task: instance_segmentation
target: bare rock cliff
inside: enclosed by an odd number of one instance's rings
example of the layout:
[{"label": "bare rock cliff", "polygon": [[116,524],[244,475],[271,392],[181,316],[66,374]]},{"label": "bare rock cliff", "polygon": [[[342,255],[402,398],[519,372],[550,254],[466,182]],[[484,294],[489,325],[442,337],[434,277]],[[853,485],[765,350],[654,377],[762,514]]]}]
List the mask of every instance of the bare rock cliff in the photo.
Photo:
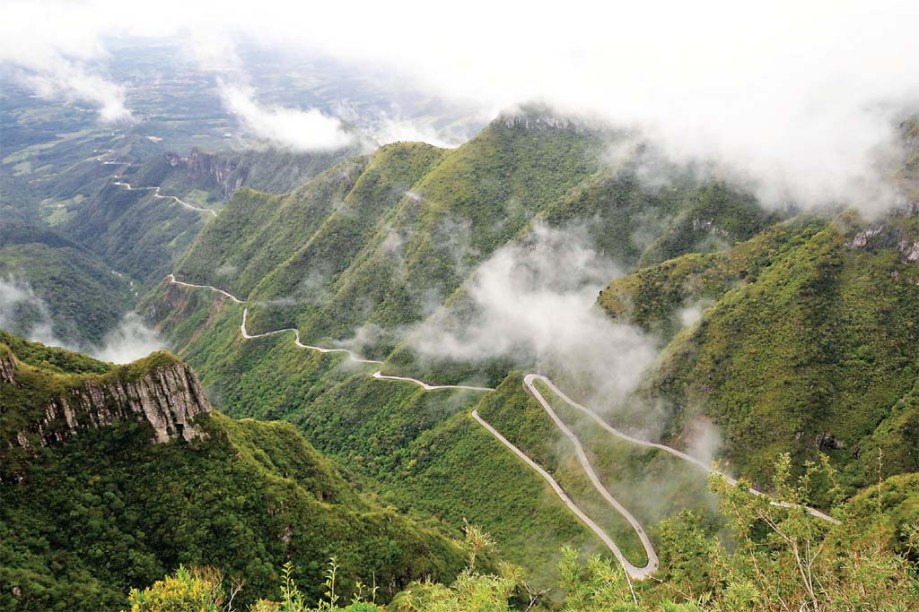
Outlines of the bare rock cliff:
[{"label": "bare rock cliff", "polygon": [[0,354],[0,383],[13,383],[14,369],[15,367],[12,356],[8,354]]},{"label": "bare rock cliff", "polygon": [[[11,443],[26,449],[62,442],[84,431],[96,429],[119,422],[133,421],[149,424],[153,431],[152,442],[161,443],[180,438],[186,441],[206,437],[200,426],[193,422],[196,416],[210,412],[211,408],[193,370],[186,364],[176,361],[150,368],[141,375],[132,377],[125,375],[102,378],[91,378],[58,394],[45,405],[41,417],[17,433]],[[16,384],[14,362],[10,358],[0,359],[0,383]]]}]

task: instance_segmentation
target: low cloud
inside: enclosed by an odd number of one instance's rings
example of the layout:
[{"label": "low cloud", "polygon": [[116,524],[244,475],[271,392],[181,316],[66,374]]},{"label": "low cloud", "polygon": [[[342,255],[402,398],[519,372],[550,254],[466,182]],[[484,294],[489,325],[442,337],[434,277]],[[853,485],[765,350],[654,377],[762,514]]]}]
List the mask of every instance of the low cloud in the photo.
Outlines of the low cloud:
[{"label": "low cloud", "polygon": [[656,356],[655,340],[634,327],[612,322],[594,307],[598,290],[618,274],[616,267],[593,249],[587,231],[579,227],[561,230],[537,226],[523,243],[500,249],[474,272],[465,307],[452,310],[442,310],[408,334],[408,344],[423,357],[464,361],[511,359],[522,367],[538,366],[563,374],[594,398],[602,398],[605,405],[613,404],[635,389],[642,374]]},{"label": "low cloud", "polygon": [[152,352],[166,348],[164,343],[158,336],[154,330],[145,325],[140,316],[133,312],[129,312],[124,317],[117,328],[108,333],[105,338],[102,346],[88,351],[94,357],[100,360],[120,364],[128,363],[146,356]]},{"label": "low cloud", "polygon": [[124,87],[108,81],[99,75],[90,73],[85,67],[64,58],[60,58],[51,65],[30,69],[25,69],[18,74],[19,81],[40,97],[46,99],[62,98],[69,101],[86,102],[96,106],[99,118],[103,123],[130,122],[134,118],[125,104],[125,91]]},{"label": "low cloud", "polygon": [[70,347],[56,337],[53,327],[53,322],[47,305],[34,291],[29,283],[12,277],[4,279],[0,278],[0,328],[34,341],[53,346]]},{"label": "low cloud", "polygon": [[131,121],[132,115],[125,102],[125,88],[105,77],[99,69],[98,61],[105,58],[106,54],[95,29],[81,30],[75,23],[79,21],[80,7],[72,5],[44,5],[40,3],[13,2],[9,7],[10,12],[0,24],[0,63],[12,66],[11,74],[19,82],[44,99],[58,99],[87,103],[97,108],[100,121],[107,123]]},{"label": "low cloud", "polygon": [[[719,175],[753,190],[763,201],[783,207],[788,200],[805,207],[852,203],[868,213],[881,211],[898,201],[888,179],[899,161],[897,122],[917,109],[919,98],[919,37],[915,36],[919,4],[896,0],[816,2],[804,4],[787,0],[753,6],[722,0],[703,3],[657,2],[602,6],[585,2],[566,3],[563,10],[522,11],[516,6],[474,2],[452,17],[446,28],[430,10],[394,10],[387,4],[362,6],[359,21],[348,3],[295,6],[273,0],[264,0],[254,12],[246,2],[206,0],[194,3],[162,0],[153,11],[110,0],[51,2],[8,2],[0,29],[0,59],[22,64],[34,55],[45,59],[51,50],[80,66],[102,55],[102,37],[117,34],[164,38],[175,35],[193,48],[198,61],[236,85],[248,82],[236,77],[237,59],[229,41],[236,40],[354,63],[427,96],[413,102],[420,109],[429,97],[460,102],[489,116],[521,102],[540,101],[566,112],[590,115],[643,133],[677,162],[703,160]],[[335,120],[316,112],[263,107],[245,92],[232,96],[259,133],[270,140],[304,146],[284,125],[306,121],[322,125],[320,143],[337,146],[343,137]],[[401,115],[393,113],[394,121],[382,131],[386,138],[434,139],[423,125],[402,125]],[[116,103],[99,102],[107,117],[121,116]],[[87,95],[87,87],[66,85],[76,95]],[[475,44],[456,44],[474,31]],[[410,44],[392,32],[411,32]],[[342,36],[341,23],[349,23],[348,36]]]},{"label": "low cloud", "polygon": [[444,133],[429,123],[411,118],[398,119],[388,118],[383,118],[373,133],[374,140],[382,145],[397,142],[424,142],[442,148],[454,148],[468,140],[468,134],[457,135],[448,133]]},{"label": "low cloud", "polygon": [[106,334],[102,344],[98,346],[87,344],[80,345],[62,340],[56,332],[55,322],[45,301],[38,296],[27,281],[9,277],[0,281],[0,328],[33,341],[48,345],[86,353],[99,360],[121,364],[130,362],[143,357],[156,350],[164,349],[165,345],[153,330],[144,324],[141,318],[134,312],[127,313],[117,327]]},{"label": "low cloud", "polygon": [[220,88],[221,97],[229,111],[238,117],[242,124],[256,136],[278,146],[289,148],[296,151],[328,151],[347,147],[355,142],[354,136],[346,131],[341,120],[324,114],[317,109],[302,110],[278,106],[262,105],[255,100],[254,91],[246,86],[223,84]]}]

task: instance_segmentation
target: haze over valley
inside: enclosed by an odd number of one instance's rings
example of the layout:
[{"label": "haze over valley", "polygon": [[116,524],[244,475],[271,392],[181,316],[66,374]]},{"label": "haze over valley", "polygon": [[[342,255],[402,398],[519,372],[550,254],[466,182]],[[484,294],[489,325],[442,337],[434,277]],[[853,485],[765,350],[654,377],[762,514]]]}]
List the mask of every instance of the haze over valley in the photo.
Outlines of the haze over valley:
[{"label": "haze over valley", "polygon": [[732,3],[569,4],[548,11],[471,3],[443,15],[415,3],[312,6],[270,1],[137,4],[93,0],[81,3],[8,1],[0,25],[0,606],[12,610],[803,610],[912,609],[919,604],[919,57],[913,4],[852,2],[742,7]]}]

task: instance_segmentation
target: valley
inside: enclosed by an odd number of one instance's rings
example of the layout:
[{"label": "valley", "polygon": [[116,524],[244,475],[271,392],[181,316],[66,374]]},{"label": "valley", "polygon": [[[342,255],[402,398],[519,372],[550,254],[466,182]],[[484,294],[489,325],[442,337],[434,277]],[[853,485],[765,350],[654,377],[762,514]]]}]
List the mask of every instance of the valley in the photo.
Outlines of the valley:
[{"label": "valley", "polygon": [[[269,45],[260,36],[272,7],[223,33],[235,12],[229,4],[191,28],[196,8],[152,20],[144,34],[126,30],[133,9],[119,8],[119,32],[67,43],[19,40],[24,52],[0,51],[0,606],[12,610],[346,612],[845,610],[908,610],[919,606],[919,127],[915,105],[819,95],[804,103],[760,74],[764,103],[751,110],[727,84],[699,94],[687,71],[678,94],[669,79],[610,89],[608,78],[630,54],[606,57],[568,48],[546,57],[525,44],[459,79],[458,66],[478,61],[476,48],[436,65],[451,81],[415,80],[408,67],[443,58],[442,40],[412,29],[413,45],[377,40],[379,57],[361,59],[345,30],[311,31],[328,16],[318,13]],[[562,66],[566,78],[541,91],[539,83]],[[492,17],[472,27],[485,48]],[[648,58],[636,56],[625,63],[659,71]],[[698,71],[731,69],[706,59]]]}]

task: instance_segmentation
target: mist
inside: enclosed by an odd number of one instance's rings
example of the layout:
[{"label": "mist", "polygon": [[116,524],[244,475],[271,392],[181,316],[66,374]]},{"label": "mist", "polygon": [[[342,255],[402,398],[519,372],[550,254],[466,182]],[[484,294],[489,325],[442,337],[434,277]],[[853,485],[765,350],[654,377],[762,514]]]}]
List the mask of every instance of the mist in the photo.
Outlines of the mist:
[{"label": "mist", "polygon": [[273,105],[269,106],[260,104],[255,100],[253,88],[237,85],[221,84],[220,89],[221,97],[228,110],[236,116],[249,133],[274,145],[300,152],[317,151],[328,151],[343,148],[355,143],[355,137],[346,131],[341,120],[324,114],[317,109],[302,110]]},{"label": "mist", "polygon": [[62,325],[60,321],[55,321],[47,304],[25,280],[10,277],[0,279],[0,328],[32,341],[69,350],[82,352],[102,361],[124,364],[143,357],[154,351],[165,349],[165,344],[154,331],[145,324],[139,315],[133,312],[127,312],[118,325],[107,333],[100,345],[62,339],[55,329],[79,328],[79,322]]},{"label": "mist", "polygon": [[6,330],[36,342],[64,348],[73,348],[66,343],[57,338],[54,331],[52,318],[48,306],[35,292],[28,282],[12,277],[0,278],[0,329]]},{"label": "mist", "polygon": [[[767,204],[782,205],[791,200],[803,208],[846,203],[874,215],[899,202],[888,178],[901,159],[896,123],[919,109],[919,40],[913,29],[919,18],[918,4],[893,0],[796,3],[789,0],[753,6],[718,0],[702,3],[655,2],[599,5],[576,1],[543,12],[473,1],[444,21],[418,3],[300,6],[266,0],[254,11],[242,1],[186,3],[173,0],[129,7],[112,0],[90,0],[82,4],[9,2],[0,35],[0,61],[26,68],[40,77],[33,85],[47,95],[94,97],[103,118],[126,117],[119,106],[119,84],[84,88],[85,77],[104,79],[105,37],[118,35],[157,40],[175,36],[200,52],[201,62],[224,71],[236,70],[235,41],[351,62],[441,98],[458,101],[486,115],[531,100],[640,131],[677,161],[703,160],[724,177],[754,191]],[[223,96],[248,127],[267,138],[284,142],[292,125],[317,130],[319,147],[344,142],[333,118],[312,112],[260,106],[257,92],[238,91],[245,81],[228,80],[235,88]],[[450,142],[425,128],[399,125],[397,119],[388,137],[421,137]],[[291,146],[313,146],[317,143],[295,140]]]},{"label": "mist", "polygon": [[498,250],[474,271],[467,295],[468,307],[441,310],[407,334],[407,344],[422,357],[463,361],[508,359],[523,367],[539,367],[565,376],[602,405],[591,406],[601,410],[611,409],[636,388],[644,372],[656,357],[656,340],[632,326],[612,322],[594,306],[598,291],[620,273],[615,265],[592,248],[588,232],[582,227],[558,229],[537,225],[524,241]]},{"label": "mist", "polygon": [[118,364],[125,364],[144,357],[157,350],[163,350],[167,347],[156,332],[145,324],[139,315],[133,312],[128,312],[118,326],[106,334],[102,346],[91,348],[88,352],[97,359]]}]

